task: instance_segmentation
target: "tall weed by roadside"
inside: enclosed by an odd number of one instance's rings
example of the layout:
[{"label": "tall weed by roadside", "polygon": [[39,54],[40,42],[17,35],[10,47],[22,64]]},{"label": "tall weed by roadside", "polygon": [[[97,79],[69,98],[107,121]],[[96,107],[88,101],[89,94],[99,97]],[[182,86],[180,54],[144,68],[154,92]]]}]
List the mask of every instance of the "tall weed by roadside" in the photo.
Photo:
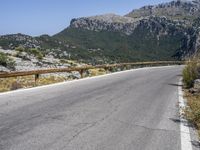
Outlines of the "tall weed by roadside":
[{"label": "tall weed by roadside", "polygon": [[183,71],[183,81],[184,85],[186,88],[190,88],[193,87],[194,81],[194,80],[198,78],[200,69],[200,65],[199,64],[198,59],[193,59],[193,60],[188,62],[186,65],[186,66]]}]

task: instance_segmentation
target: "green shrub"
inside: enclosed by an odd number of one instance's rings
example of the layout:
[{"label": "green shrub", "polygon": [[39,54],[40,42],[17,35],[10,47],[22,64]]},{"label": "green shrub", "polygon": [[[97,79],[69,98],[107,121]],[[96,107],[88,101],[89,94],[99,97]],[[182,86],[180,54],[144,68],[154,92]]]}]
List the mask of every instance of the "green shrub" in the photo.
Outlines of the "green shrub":
[{"label": "green shrub", "polygon": [[43,58],[43,57],[42,53],[38,53],[36,57],[37,57],[38,60],[42,60]]},{"label": "green shrub", "polygon": [[0,65],[5,66],[6,68],[7,64],[7,57],[4,53],[0,53]]},{"label": "green shrub", "polygon": [[43,55],[41,51],[35,48],[30,48],[32,49],[28,49],[27,52],[29,54],[31,54],[35,56],[38,60],[42,60],[43,59]]},{"label": "green shrub", "polygon": [[189,88],[193,87],[194,80],[198,78],[198,74],[199,66],[197,61],[195,60],[193,60],[187,64],[183,71],[183,82],[186,88]]},{"label": "green shrub", "polygon": [[14,63],[13,59],[9,58],[6,54],[0,52],[0,65],[1,65],[10,69],[13,69],[14,71],[15,67],[15,61]]},{"label": "green shrub", "polygon": [[24,52],[25,50],[26,49],[22,46],[19,46],[14,49],[19,52]]}]

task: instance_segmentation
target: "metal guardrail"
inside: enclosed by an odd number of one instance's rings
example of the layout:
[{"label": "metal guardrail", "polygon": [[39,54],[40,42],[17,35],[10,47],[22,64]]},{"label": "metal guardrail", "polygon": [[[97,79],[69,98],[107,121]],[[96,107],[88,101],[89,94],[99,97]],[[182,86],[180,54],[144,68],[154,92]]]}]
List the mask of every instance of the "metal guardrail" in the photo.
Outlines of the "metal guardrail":
[{"label": "metal guardrail", "polygon": [[0,78],[6,78],[13,77],[24,76],[35,75],[35,81],[36,83],[39,78],[39,75],[43,74],[54,73],[68,72],[77,71],[81,74],[81,77],[83,77],[84,70],[85,71],[91,69],[99,69],[104,68],[102,69],[108,70],[112,68],[119,67],[126,67],[126,68],[134,66],[142,66],[147,65],[151,66],[158,65],[180,65],[186,63],[182,61],[156,61],[154,62],[143,62],[125,63],[116,64],[104,65],[100,65],[94,66],[88,65],[80,67],[67,68],[63,68],[45,69],[38,70],[26,71],[22,71],[10,72],[6,72],[0,73]]}]

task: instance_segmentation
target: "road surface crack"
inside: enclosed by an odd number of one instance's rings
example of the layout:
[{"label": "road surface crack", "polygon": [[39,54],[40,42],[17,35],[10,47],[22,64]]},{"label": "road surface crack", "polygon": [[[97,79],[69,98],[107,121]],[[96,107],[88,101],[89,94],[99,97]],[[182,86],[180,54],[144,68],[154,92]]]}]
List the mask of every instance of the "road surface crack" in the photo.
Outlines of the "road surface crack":
[{"label": "road surface crack", "polygon": [[84,128],[77,132],[76,133],[76,134],[72,136],[72,138],[68,140],[68,145],[70,143],[82,133],[95,126],[98,124],[99,124],[108,118],[115,112],[117,111],[119,106],[116,106],[113,110],[113,111],[108,114],[104,117],[97,121],[92,123],[83,123],[86,124],[90,124],[90,125]]},{"label": "road surface crack", "polygon": [[68,140],[68,145],[70,143],[83,132],[96,125],[97,123],[98,122],[93,122],[95,123],[92,123],[88,126],[87,127],[82,129],[76,133],[76,134],[72,136],[72,138]]},{"label": "road surface crack", "polygon": [[117,119],[114,119],[114,121],[116,121],[126,125],[131,126],[143,128],[147,130],[161,131],[168,132],[175,132],[179,133],[180,131],[166,129],[154,128],[147,127],[142,125],[134,124],[127,122]]}]

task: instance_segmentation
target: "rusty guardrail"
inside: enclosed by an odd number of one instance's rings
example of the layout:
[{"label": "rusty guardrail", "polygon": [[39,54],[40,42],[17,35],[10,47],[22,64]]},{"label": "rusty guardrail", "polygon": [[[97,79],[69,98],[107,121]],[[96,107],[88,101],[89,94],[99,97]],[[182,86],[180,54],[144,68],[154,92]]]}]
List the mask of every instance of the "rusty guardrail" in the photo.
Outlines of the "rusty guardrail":
[{"label": "rusty guardrail", "polygon": [[186,63],[182,61],[156,61],[154,62],[143,62],[125,63],[116,64],[104,65],[100,65],[94,66],[88,65],[80,67],[66,68],[62,68],[44,69],[39,70],[25,71],[7,72],[0,73],[0,78],[6,78],[13,77],[24,76],[35,75],[35,81],[36,83],[39,78],[39,75],[43,74],[54,73],[68,72],[77,71],[81,74],[81,77],[83,77],[84,70],[85,71],[91,69],[99,69],[104,68],[102,69],[108,70],[112,68],[119,67],[126,67],[126,68],[134,66],[140,66],[147,65],[151,66],[156,65],[180,65]]}]

